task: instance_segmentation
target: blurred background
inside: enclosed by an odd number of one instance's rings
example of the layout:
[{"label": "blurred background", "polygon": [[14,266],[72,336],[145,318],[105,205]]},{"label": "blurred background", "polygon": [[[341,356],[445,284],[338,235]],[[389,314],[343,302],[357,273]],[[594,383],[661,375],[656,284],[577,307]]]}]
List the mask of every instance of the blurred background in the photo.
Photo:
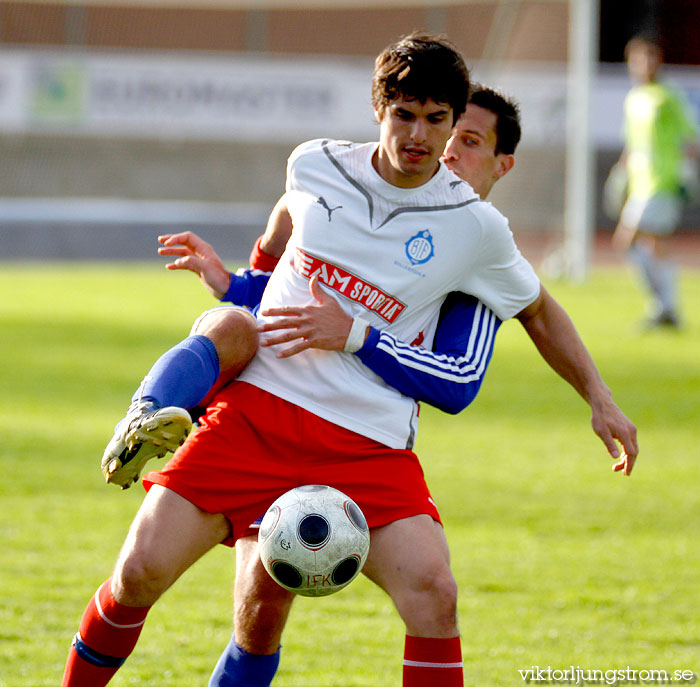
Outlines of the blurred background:
[{"label": "blurred background", "polygon": [[[321,136],[374,141],[379,133],[370,108],[369,88],[374,56],[389,42],[416,28],[447,33],[468,60],[474,78],[515,96],[521,104],[524,134],[513,172],[496,186],[491,199],[508,217],[527,256],[540,259],[567,242],[572,207],[586,234],[572,249],[582,259],[605,249],[613,223],[601,210],[600,189],[621,148],[622,101],[630,85],[622,55],[626,41],[640,30],[657,37],[665,53],[664,77],[682,88],[700,119],[700,0],[479,0],[465,1],[201,0],[109,0],[22,2],[0,0],[0,259],[83,259],[146,260],[155,258],[155,235],[192,228],[210,241],[227,260],[243,261],[284,186],[286,158],[297,143]],[[700,208],[687,208],[683,232],[693,236],[700,228]],[[572,187],[580,190],[578,199],[567,196],[567,180],[580,173]]]}]

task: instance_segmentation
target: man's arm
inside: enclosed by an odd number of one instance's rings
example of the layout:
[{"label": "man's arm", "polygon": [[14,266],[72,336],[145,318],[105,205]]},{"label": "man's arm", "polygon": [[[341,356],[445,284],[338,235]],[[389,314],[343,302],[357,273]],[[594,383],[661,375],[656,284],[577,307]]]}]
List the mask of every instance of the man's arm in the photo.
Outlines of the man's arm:
[{"label": "man's arm", "polygon": [[[605,444],[611,457],[621,459],[612,467],[616,471],[623,470],[626,475],[631,474],[638,452],[636,428],[613,401],[610,390],[603,381],[590,355],[578,334],[569,316],[545,288],[541,286],[541,293],[535,301],[516,316],[547,363],[581,395],[592,408],[592,428]],[[621,443],[624,450],[621,456],[616,439]]]},{"label": "man's arm", "polygon": [[502,322],[494,313],[474,297],[455,293],[449,295],[443,307],[438,325],[432,350],[402,342],[387,332],[371,328],[364,345],[356,354],[365,365],[402,393],[452,414],[460,413],[474,400],[479,391],[492,356],[496,333]]},{"label": "man's arm", "polygon": [[[288,211],[285,196],[282,196],[273,209],[267,224],[266,229],[259,243],[259,248],[268,256],[275,258],[280,258],[285,249],[292,232],[293,226],[291,217]],[[256,266],[251,263],[254,268]]]},{"label": "man's arm", "polygon": [[[205,289],[217,299],[252,306],[259,302],[266,281],[256,280],[245,282],[234,283],[236,278],[225,266],[213,247],[192,231],[162,235],[157,240],[164,245],[158,249],[159,254],[177,257],[174,261],[166,265],[167,270],[189,270],[198,275]],[[271,272],[277,260],[283,253],[292,231],[292,222],[283,196],[274,207],[268,220],[265,233],[257,242],[251,258],[257,254],[260,264],[251,263],[253,268]]]},{"label": "man's arm", "polygon": [[173,270],[188,270],[197,274],[206,290],[217,299],[221,300],[228,290],[231,279],[231,273],[225,266],[213,247],[193,232],[188,231],[175,234],[160,235],[157,240],[164,245],[157,250],[160,255],[171,256],[177,256],[173,262],[166,265],[166,269]]},{"label": "man's arm", "polygon": [[[476,299],[461,295],[449,304],[436,333],[434,351],[405,343],[386,333],[369,326],[365,326],[364,343],[355,353],[365,364],[389,384],[405,395],[452,413],[460,412],[475,398],[479,390],[493,351],[494,338],[501,321]],[[272,333],[261,340],[260,346],[271,346],[286,343],[291,344],[279,351],[278,357],[285,358],[311,348],[339,351],[344,350],[353,321],[334,297],[323,290],[316,276],[310,280],[310,291],[315,300],[312,304],[298,307],[284,306],[263,311],[263,315],[277,318],[261,325],[258,331]]]},{"label": "man's arm", "polygon": [[236,274],[229,272],[211,245],[192,232],[159,236],[158,240],[165,245],[158,252],[163,255],[175,255],[179,256],[174,262],[166,265],[166,269],[177,270],[185,269],[198,274],[203,285],[217,300],[253,307],[259,304],[270,276],[268,272],[262,272],[258,270],[241,270]]}]

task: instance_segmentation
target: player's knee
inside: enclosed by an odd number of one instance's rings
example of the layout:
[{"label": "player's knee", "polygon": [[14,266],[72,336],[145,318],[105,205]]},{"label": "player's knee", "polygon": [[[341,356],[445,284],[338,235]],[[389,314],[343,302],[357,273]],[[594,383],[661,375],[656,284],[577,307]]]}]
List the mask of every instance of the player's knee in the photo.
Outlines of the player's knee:
[{"label": "player's knee", "polygon": [[431,571],[427,570],[412,580],[411,588],[407,596],[405,607],[408,618],[404,618],[408,625],[418,629],[427,636],[439,636],[436,632],[441,632],[443,628],[457,627],[457,601],[458,589],[456,581],[449,568],[446,564]]},{"label": "player's knee", "polygon": [[134,553],[121,560],[113,576],[113,585],[116,599],[119,603],[136,606],[149,606],[156,602],[172,582],[172,576],[165,566],[161,565],[145,556]]},{"label": "player's knee", "polygon": [[222,373],[232,372],[237,374],[250,361],[257,351],[258,343],[257,323],[251,314],[243,310],[232,308],[225,308],[207,313],[198,323],[194,333],[206,336],[213,342],[216,348]]},{"label": "player's knee", "polygon": [[236,616],[243,617],[252,624],[262,626],[276,626],[279,619],[282,623],[287,615],[294,599],[294,594],[286,590],[276,583],[265,573],[267,579],[260,579],[256,585],[237,589],[235,596]]},{"label": "player's knee", "polygon": [[275,628],[284,623],[291,605],[291,601],[288,597],[289,593],[284,594],[273,594],[268,597],[257,597],[253,599],[246,599],[242,605],[237,609],[237,614],[245,617],[247,625],[251,627],[260,628],[266,627]]},{"label": "player's knee", "polygon": [[449,568],[445,567],[439,574],[430,576],[426,589],[428,594],[433,598],[436,606],[436,610],[440,615],[450,619],[456,619],[457,611],[457,603],[458,587],[456,581]]}]

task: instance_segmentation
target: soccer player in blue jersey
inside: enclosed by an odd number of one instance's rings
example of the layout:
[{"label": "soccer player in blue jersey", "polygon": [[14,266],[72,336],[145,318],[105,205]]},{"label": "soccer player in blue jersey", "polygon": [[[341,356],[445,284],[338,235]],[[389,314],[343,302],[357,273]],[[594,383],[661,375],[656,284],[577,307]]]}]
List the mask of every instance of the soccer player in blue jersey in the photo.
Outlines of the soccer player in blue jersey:
[{"label": "soccer player in blue jersey", "polygon": [[[103,584],[86,612],[69,663],[66,687],[81,684],[79,674],[95,676],[91,684],[104,684],[132,649],[150,606],[183,570],[230,531],[220,511],[195,510],[198,497],[186,498],[155,481],[119,560],[113,584]],[[446,549],[435,514],[431,520],[426,510],[419,515],[377,526],[368,570],[374,580],[391,594],[408,628],[404,685],[431,684],[444,686],[462,684],[459,644],[454,615],[456,591],[445,557]],[[382,181],[364,163],[361,172],[370,174],[373,184],[392,194],[391,188],[418,188],[425,195],[427,182],[435,176],[436,182],[429,187],[445,194],[450,177],[436,167],[437,144],[444,130],[447,114],[460,111],[423,91],[397,91],[388,94],[388,103],[380,106],[381,138],[371,162]],[[628,453],[617,465],[629,473],[637,453],[634,428],[615,405],[568,321],[542,290],[520,314],[521,321],[547,341],[547,359],[592,405],[595,427],[613,455],[618,452],[612,437],[620,438]],[[303,339],[294,348],[305,353],[307,348],[342,350],[359,319],[358,341],[353,342],[359,352],[369,332],[357,315],[348,323],[341,341],[326,339],[325,318],[317,319],[323,308],[300,304],[279,310],[267,289],[268,313],[284,315],[277,324],[264,327],[277,341]],[[211,447],[220,456],[220,448],[205,443],[219,440],[220,431],[213,430],[212,419],[225,431],[220,416],[242,411],[252,419],[246,408],[217,402],[216,415],[204,419],[208,424],[163,473],[151,473],[153,480],[189,471],[196,454],[209,461]],[[324,154],[334,161],[341,157],[338,169],[344,173],[359,158],[372,152],[372,146],[345,151],[336,144],[328,152],[312,145],[301,149],[291,177],[291,189],[306,187],[306,175],[324,162]],[[478,274],[506,253],[512,255],[506,234],[483,233],[485,263],[467,277]],[[532,281],[526,270],[509,284],[501,282],[501,300],[511,286],[523,296],[501,310],[507,313],[530,296]],[[420,560],[397,544],[405,526],[422,540]],[[271,404],[294,413],[289,407],[236,383],[234,393],[255,394],[259,406]],[[392,48],[392,59],[415,58],[415,38]],[[461,200],[455,218],[472,217],[471,208],[466,214],[460,209],[474,202],[470,189],[451,189]],[[239,527],[258,505],[257,501],[230,513]],[[486,207],[474,213],[500,232],[501,220]],[[275,271],[276,278],[300,280],[304,265],[284,266],[285,276]],[[375,447],[371,449],[392,460],[410,456],[401,449]],[[299,360],[315,360],[331,366],[350,359],[326,355],[309,358],[303,355]],[[391,573],[397,560],[404,555],[401,576]],[[419,604],[412,589],[420,578],[422,590]],[[357,197],[347,187],[342,190],[348,203]],[[216,474],[232,465],[216,460]],[[304,196],[304,208],[312,209],[313,196]],[[431,50],[444,50],[444,45],[430,40]],[[420,573],[430,561],[430,580]],[[230,441],[221,447],[230,462]],[[411,407],[410,400],[392,397],[405,407]],[[110,476],[123,467],[106,465]],[[251,380],[261,368],[245,370]],[[238,487],[236,499],[247,497]],[[282,369],[267,355],[273,368]],[[441,205],[438,209],[446,211],[453,206]],[[393,217],[390,206],[382,211]],[[317,215],[316,228],[324,226]],[[435,69],[425,70],[434,78]],[[307,415],[309,423],[320,423]],[[436,208],[422,205],[427,212]],[[452,257],[443,253],[441,261]],[[429,508],[424,500],[419,508]]]}]

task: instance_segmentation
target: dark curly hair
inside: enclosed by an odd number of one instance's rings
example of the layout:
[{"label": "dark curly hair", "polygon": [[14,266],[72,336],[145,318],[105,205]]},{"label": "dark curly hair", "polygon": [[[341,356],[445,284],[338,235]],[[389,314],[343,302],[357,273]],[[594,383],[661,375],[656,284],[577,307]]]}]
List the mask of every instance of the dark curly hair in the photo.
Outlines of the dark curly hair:
[{"label": "dark curly hair", "polygon": [[423,104],[430,98],[435,102],[449,104],[453,111],[453,124],[465,110],[469,85],[469,72],[461,55],[445,36],[423,32],[413,32],[385,48],[376,58],[372,82],[372,104],[380,116],[392,101],[401,97],[417,100]]}]

